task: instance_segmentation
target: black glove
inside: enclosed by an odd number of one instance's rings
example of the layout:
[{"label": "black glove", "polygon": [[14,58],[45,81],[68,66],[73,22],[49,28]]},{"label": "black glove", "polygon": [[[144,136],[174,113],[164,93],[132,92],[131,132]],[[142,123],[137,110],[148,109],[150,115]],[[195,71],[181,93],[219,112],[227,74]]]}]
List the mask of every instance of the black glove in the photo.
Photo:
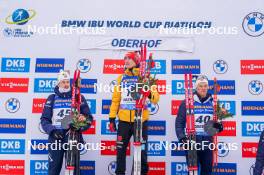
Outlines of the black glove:
[{"label": "black glove", "polygon": [[223,124],[221,122],[217,122],[213,124],[213,127],[219,130],[219,132],[222,132],[223,130]]},{"label": "black glove", "polygon": [[51,135],[54,139],[59,140],[63,139],[64,135],[63,130],[59,129],[56,129],[52,131]]},{"label": "black glove", "polygon": [[109,123],[109,128],[110,132],[116,132],[117,129],[116,128],[115,118],[109,118],[110,124]]}]

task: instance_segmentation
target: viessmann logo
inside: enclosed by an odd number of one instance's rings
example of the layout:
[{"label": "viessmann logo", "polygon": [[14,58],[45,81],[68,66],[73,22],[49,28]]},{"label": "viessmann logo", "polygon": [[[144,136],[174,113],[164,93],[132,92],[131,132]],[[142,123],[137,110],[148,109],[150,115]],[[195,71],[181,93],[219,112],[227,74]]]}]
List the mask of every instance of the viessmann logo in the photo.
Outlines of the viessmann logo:
[{"label": "viessmann logo", "polygon": [[0,160],[0,175],[24,175],[25,165],[25,164],[24,160]]},{"label": "viessmann logo", "polygon": [[0,78],[0,92],[19,92],[24,93],[28,92],[29,80],[29,78]]},{"label": "viessmann logo", "polygon": [[248,158],[252,158],[256,157],[257,152],[258,144],[257,142],[242,142],[242,157]]},{"label": "viessmann logo", "polygon": [[39,98],[34,98],[33,100],[32,109],[32,113],[42,113],[46,100],[47,99]]},{"label": "viessmann logo", "polygon": [[122,59],[123,60],[119,59],[106,59],[104,60],[104,64],[103,73],[106,74],[122,74],[124,71],[125,66],[124,65],[124,60]]},{"label": "viessmann logo", "polygon": [[182,101],[183,100],[172,100],[171,103],[171,115],[175,115],[174,116],[178,114],[179,107]]},{"label": "viessmann logo", "polygon": [[240,61],[241,69],[241,74],[264,74],[264,60],[242,60]]}]

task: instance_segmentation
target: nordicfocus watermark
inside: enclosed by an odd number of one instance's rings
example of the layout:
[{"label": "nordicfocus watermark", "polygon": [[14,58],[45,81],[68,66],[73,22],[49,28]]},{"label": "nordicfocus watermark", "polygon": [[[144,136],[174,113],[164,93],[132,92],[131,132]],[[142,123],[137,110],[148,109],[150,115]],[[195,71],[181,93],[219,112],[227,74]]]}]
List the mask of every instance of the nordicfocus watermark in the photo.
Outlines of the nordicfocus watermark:
[{"label": "nordicfocus watermark", "polygon": [[77,27],[60,27],[60,25],[56,24],[53,26],[44,26],[28,25],[27,27],[27,31],[35,33],[39,35],[70,35],[74,34],[81,35],[102,35],[106,34],[106,27],[87,27],[83,28]]},{"label": "nordicfocus watermark", "polygon": [[[227,150],[234,151],[238,150],[238,143],[227,143],[223,145],[222,143],[215,144],[208,141],[203,141],[199,143],[193,141],[191,142],[187,141],[186,143],[172,142],[165,141],[161,141],[153,144],[148,144],[148,150],[154,150],[158,151],[165,150],[173,151],[174,150],[179,151],[179,150],[183,151],[194,150],[216,150],[214,149],[221,150]],[[29,141],[28,142],[27,149],[38,150],[68,150],[77,149],[80,151],[86,150],[87,151],[95,151],[108,150],[108,149],[112,150],[117,149],[115,145],[108,146],[103,143],[80,143],[74,142],[64,143],[63,144],[61,140],[56,140],[55,142],[51,143],[38,143],[37,141],[33,141],[33,143]]]},{"label": "nordicfocus watermark", "polygon": [[28,150],[32,149],[33,150],[49,150],[47,149],[54,150],[71,150],[76,148],[81,151],[83,150],[92,151],[104,150],[108,148],[105,145],[105,143],[77,143],[76,141],[72,141],[68,143],[64,143],[60,140],[55,140],[55,142],[49,143],[38,143],[37,141],[33,141],[33,143],[30,141],[28,141],[27,148]]},{"label": "nordicfocus watermark", "polygon": [[201,35],[205,34],[214,35],[237,35],[239,30],[238,31],[238,27],[232,27],[224,26],[205,28],[199,28],[201,27],[193,28],[184,27],[174,28],[166,28],[163,26],[161,26],[158,28],[159,34],[164,35]]},{"label": "nordicfocus watermark", "polygon": [[168,84],[169,85],[151,85],[151,86],[144,84],[140,83],[136,83],[132,85],[130,85],[130,84],[126,82],[119,85],[115,85],[113,86],[112,84],[96,83],[94,85],[94,91],[101,92],[110,93],[114,92],[115,87],[117,92],[132,92],[130,93],[138,92],[142,92],[140,91],[146,92],[150,91],[155,92],[155,91],[162,92],[171,92],[172,90],[172,85]]}]

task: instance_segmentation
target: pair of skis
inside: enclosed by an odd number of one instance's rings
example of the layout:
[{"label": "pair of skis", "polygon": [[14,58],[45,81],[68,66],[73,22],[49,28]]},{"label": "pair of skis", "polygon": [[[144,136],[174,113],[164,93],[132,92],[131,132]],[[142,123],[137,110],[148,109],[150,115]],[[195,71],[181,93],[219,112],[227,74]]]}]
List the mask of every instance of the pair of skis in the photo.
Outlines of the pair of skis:
[{"label": "pair of skis", "polygon": [[[186,102],[185,100],[186,106],[186,131],[188,138],[189,143],[196,143],[195,119],[194,114],[194,109],[193,88],[192,75],[191,73],[189,74],[185,74],[185,79],[184,83],[185,87],[185,94]],[[187,157],[187,162],[188,170],[190,175],[198,175],[197,151],[192,147],[188,150]],[[214,78],[214,84],[213,91],[214,89],[213,100],[213,107],[214,111],[213,118],[213,122],[217,122],[218,118],[216,114],[217,112],[217,94],[220,89],[218,84],[216,78]],[[213,152],[213,166],[217,166],[218,160],[218,154],[217,145],[216,148]],[[217,135],[213,135],[213,142],[216,146],[218,143]]]},{"label": "pair of skis", "polygon": [[[214,111],[213,116],[213,120],[214,122],[218,122],[217,109],[217,104],[218,100],[217,98],[217,94],[220,90],[220,86],[217,84],[217,80],[218,79],[214,78],[214,85],[213,89],[214,87],[213,102],[213,107]],[[215,166],[216,167],[218,163],[218,146],[216,146],[215,150],[213,150],[213,166]],[[216,145],[218,144],[218,140],[217,135],[214,135],[213,137],[213,141],[214,145]]]},{"label": "pair of skis", "polygon": [[[192,75],[191,73],[189,74],[185,74],[184,77],[185,92],[185,96],[186,102],[185,100],[186,108],[186,131],[188,139],[188,144],[191,145],[191,144],[196,143],[196,134],[195,125],[194,108],[193,89]],[[191,146],[187,152],[187,163],[189,174],[190,175],[198,175],[197,153],[197,150]]]},{"label": "pair of skis", "polygon": [[[141,161],[142,141],[143,141],[142,136],[142,115],[145,107],[146,101],[150,93],[150,89],[144,89],[144,85],[139,93],[139,97],[136,101],[136,109],[134,123],[134,144],[133,142],[134,148],[134,155],[132,173],[135,175],[141,175]],[[144,46],[141,46],[140,57],[140,67],[139,78],[142,82],[140,83],[147,84],[148,86],[150,79],[150,69],[154,67],[154,62],[152,58],[152,54],[150,52],[148,63],[147,60],[147,52],[146,45],[142,45]]]},{"label": "pair of skis", "polygon": [[[66,149],[65,160],[65,175],[71,175],[75,174],[76,175],[80,175],[80,153],[77,147],[78,142],[79,144],[80,139],[80,135],[79,131],[73,130],[75,129],[70,129],[68,133],[68,145],[71,145],[69,149],[67,151]],[[78,115],[80,114],[81,96],[80,90],[81,86],[80,80],[80,72],[77,68],[77,70],[75,70],[74,75],[72,86],[72,92],[71,111],[71,120],[76,114]]]}]

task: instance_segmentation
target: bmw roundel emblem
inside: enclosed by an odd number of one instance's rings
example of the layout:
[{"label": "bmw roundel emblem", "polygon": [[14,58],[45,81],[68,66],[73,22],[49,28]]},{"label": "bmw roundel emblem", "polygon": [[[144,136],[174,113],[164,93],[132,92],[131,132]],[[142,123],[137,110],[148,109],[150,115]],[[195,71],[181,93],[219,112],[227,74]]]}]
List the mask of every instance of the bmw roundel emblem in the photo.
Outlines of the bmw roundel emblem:
[{"label": "bmw roundel emblem", "polygon": [[91,67],[91,61],[88,59],[80,59],[77,64],[77,68],[81,71],[79,72],[85,73],[89,71],[90,71]]},{"label": "bmw roundel emblem", "polygon": [[108,167],[108,171],[110,175],[115,175],[116,165],[116,161],[113,161],[109,163]]},{"label": "bmw roundel emblem", "polygon": [[255,37],[262,35],[264,32],[264,14],[263,14],[259,12],[251,12],[253,13],[249,13],[246,17],[245,16],[242,25],[243,29],[246,34],[250,36]]},{"label": "bmw roundel emblem", "polygon": [[20,103],[18,99],[14,98],[12,98],[8,99],[5,103],[5,106],[6,110],[10,113],[14,113],[18,111],[20,108]]},{"label": "bmw roundel emblem", "polygon": [[218,60],[214,62],[213,69],[215,73],[219,74],[223,74],[227,72],[228,68],[228,64],[223,60]]},{"label": "bmw roundel emblem", "polygon": [[218,156],[221,157],[226,157],[229,153],[229,148],[227,144],[223,142],[218,142],[217,149],[218,147]]},{"label": "bmw roundel emblem", "polygon": [[258,80],[252,80],[248,85],[248,89],[251,94],[253,95],[257,95],[261,94],[263,90],[263,86],[262,82],[261,82]]}]

